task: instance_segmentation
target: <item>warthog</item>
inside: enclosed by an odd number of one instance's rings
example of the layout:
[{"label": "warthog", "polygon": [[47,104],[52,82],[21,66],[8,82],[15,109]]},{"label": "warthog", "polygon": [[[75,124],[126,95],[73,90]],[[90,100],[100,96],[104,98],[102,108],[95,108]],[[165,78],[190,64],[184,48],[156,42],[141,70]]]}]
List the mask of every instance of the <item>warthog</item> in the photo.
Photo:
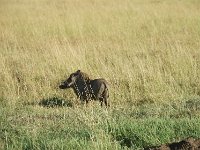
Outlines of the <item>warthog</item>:
[{"label": "warthog", "polygon": [[86,105],[89,101],[90,100],[98,100],[101,102],[101,106],[103,106],[103,101],[107,107],[108,105],[109,107],[108,99],[109,95],[108,88],[108,84],[106,80],[102,78],[98,79],[91,80],[87,74],[82,72],[79,70],[74,73],[71,74],[68,79],[61,83],[62,84],[58,87],[61,89],[72,88],[79,99],[86,102]]}]

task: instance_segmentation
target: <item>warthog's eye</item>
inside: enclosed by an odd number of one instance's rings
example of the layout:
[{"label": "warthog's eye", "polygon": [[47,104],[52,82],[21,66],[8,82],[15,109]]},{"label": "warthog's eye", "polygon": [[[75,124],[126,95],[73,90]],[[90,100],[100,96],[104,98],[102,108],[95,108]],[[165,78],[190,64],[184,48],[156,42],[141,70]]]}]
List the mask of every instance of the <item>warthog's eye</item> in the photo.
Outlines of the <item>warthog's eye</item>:
[{"label": "warthog's eye", "polygon": [[72,82],[72,78],[68,78],[66,82],[67,83],[68,83]]}]

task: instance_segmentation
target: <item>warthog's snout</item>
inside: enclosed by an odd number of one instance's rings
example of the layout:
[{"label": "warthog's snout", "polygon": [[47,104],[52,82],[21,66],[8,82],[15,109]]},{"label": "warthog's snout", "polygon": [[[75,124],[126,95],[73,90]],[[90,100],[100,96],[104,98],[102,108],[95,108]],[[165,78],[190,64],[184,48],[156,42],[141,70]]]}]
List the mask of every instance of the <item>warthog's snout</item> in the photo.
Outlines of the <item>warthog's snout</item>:
[{"label": "warthog's snout", "polygon": [[70,87],[69,86],[64,84],[63,84],[59,85],[60,90],[61,89],[65,89]]}]

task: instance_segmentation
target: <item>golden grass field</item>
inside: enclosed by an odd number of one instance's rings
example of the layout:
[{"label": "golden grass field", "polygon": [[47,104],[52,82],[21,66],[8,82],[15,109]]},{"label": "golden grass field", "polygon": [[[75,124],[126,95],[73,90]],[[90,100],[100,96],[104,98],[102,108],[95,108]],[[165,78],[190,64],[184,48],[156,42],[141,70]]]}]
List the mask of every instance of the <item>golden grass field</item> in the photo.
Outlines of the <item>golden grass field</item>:
[{"label": "golden grass field", "polygon": [[[182,136],[193,135],[200,136],[199,120],[200,112],[200,9],[200,0],[92,0],[0,0],[0,96],[2,105],[0,106],[2,123],[0,127],[0,133],[5,133],[3,129],[9,124],[14,126],[12,121],[9,121],[9,116],[14,118],[15,122],[19,122],[16,126],[21,128],[28,133],[32,122],[24,127],[24,120],[18,118],[30,116],[26,121],[32,117],[37,122],[45,125],[33,126],[35,138],[39,133],[50,122],[42,119],[41,115],[55,119],[56,115],[66,115],[73,120],[73,114],[84,114],[72,124],[78,129],[84,121],[89,127],[90,131],[97,131],[98,141],[97,145],[91,142],[85,144],[83,140],[78,141],[84,143],[85,149],[121,149],[118,143],[107,136],[107,129],[101,132],[94,129],[99,122],[103,124],[107,115],[114,127],[116,122],[124,122],[123,118],[129,120],[135,116],[134,122],[139,123],[133,128],[139,127],[140,121],[150,116],[163,122],[162,117],[175,118],[187,119],[187,115],[196,117],[188,127],[186,132],[180,130]],[[98,102],[94,102],[90,108],[84,108],[78,101],[72,90],[61,90],[57,88],[60,82],[67,78],[70,73],[74,72],[79,69],[89,74],[93,78],[103,77],[108,80],[110,89],[110,99],[111,106],[110,110],[101,109]],[[57,108],[47,109],[38,105],[39,101],[53,97],[64,99],[73,103],[73,108]],[[172,134],[168,132],[170,136],[159,138],[149,138],[145,133],[142,137],[151,144],[173,141],[179,138],[179,134]],[[12,144],[5,140],[7,136],[3,136],[0,145],[6,149],[16,149],[21,140],[14,139]],[[71,128],[66,124],[66,120],[61,117],[59,124],[64,128]],[[55,148],[44,138],[49,146],[46,150]],[[35,141],[39,146],[31,149],[46,149]],[[57,120],[53,121],[51,130],[57,124]],[[135,145],[139,148],[145,143]],[[175,125],[180,122],[172,120]],[[106,142],[108,147],[101,145]],[[20,149],[25,149],[22,143]],[[122,119],[117,120],[118,114]],[[34,137],[29,137],[29,141]],[[61,147],[57,149],[67,149]],[[188,107],[184,106],[189,103]],[[137,113],[141,114],[142,118]]]},{"label": "golden grass field", "polygon": [[57,84],[71,73],[79,69],[89,74],[95,78],[100,77],[104,77],[111,83],[111,87],[115,87],[112,92],[115,93],[111,99],[114,103],[129,102],[137,103],[139,101],[145,99],[155,102],[159,101],[166,102],[175,100],[184,97],[196,95],[200,93],[200,31],[200,20],[198,16],[200,3],[196,0],[185,1],[171,0],[135,0],[115,1],[79,0],[71,1],[67,0],[63,1],[37,0],[1,0],[0,26],[1,34],[0,58],[1,70],[0,74],[1,78],[0,84],[2,89],[2,96],[10,101],[15,102],[21,99],[28,101],[33,101],[57,93],[56,88]]}]

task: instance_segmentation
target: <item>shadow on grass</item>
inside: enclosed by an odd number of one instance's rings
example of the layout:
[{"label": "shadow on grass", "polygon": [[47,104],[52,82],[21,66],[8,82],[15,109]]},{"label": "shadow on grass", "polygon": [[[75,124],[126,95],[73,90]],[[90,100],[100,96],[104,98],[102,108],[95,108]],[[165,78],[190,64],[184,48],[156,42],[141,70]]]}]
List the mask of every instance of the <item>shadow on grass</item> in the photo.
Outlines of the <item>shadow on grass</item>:
[{"label": "shadow on grass", "polygon": [[40,106],[47,107],[72,107],[73,105],[71,101],[63,99],[64,98],[52,97],[50,98],[42,99],[39,103]]},{"label": "shadow on grass", "polygon": [[194,98],[189,99],[186,101],[185,108],[195,111],[196,111],[200,110],[200,97],[196,97]]}]

